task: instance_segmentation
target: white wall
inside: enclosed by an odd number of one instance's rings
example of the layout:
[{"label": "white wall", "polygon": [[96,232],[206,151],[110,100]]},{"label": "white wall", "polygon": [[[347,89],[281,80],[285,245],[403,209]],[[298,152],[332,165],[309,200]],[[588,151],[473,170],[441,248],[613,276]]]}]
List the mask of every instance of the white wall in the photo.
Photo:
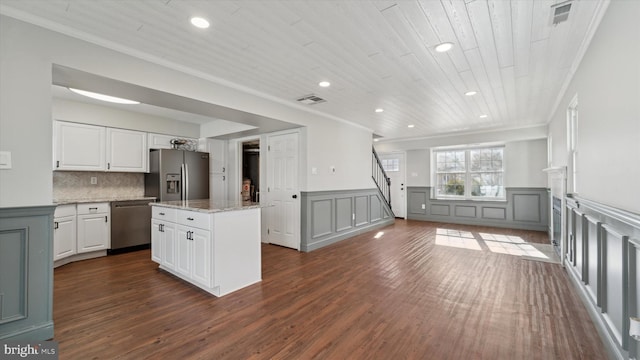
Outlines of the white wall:
[{"label": "white wall", "polygon": [[567,166],[566,131],[566,110],[572,98],[578,94],[578,130],[577,185],[578,195],[584,198],[640,214],[640,188],[637,183],[640,178],[640,21],[640,1],[612,1],[607,10],[578,69],[549,125],[548,131],[553,140],[552,160],[554,166]]},{"label": "white wall", "polygon": [[52,115],[54,120],[60,120],[133,130],[179,136],[197,138],[200,136],[200,125],[146,114],[123,110],[92,104],[84,103],[63,99],[55,98],[52,102]]},{"label": "white wall", "polygon": [[388,142],[375,145],[377,153],[382,153],[405,150],[407,154],[406,167],[407,186],[431,186],[430,163],[430,149],[443,146],[455,146],[484,144],[505,144],[505,187],[547,187],[547,174],[542,171],[547,165],[547,145],[544,127],[526,128],[519,132],[511,130],[506,131],[488,132],[477,134],[467,134],[463,136],[446,136],[406,141]]},{"label": "white wall", "polygon": [[[307,127],[307,172],[312,166],[319,168],[319,173],[301,184],[301,190],[315,191],[337,189],[371,188],[370,152],[372,131],[369,130],[259,96],[219,83],[214,79],[187,69],[176,70],[180,66],[172,64],[159,65],[131,56],[2,16],[0,22],[0,83],[0,151],[12,151],[14,166],[13,170],[0,170],[0,207],[46,204],[51,204],[52,184],[50,167],[52,147],[51,78],[52,64],[58,64],[101,76],[268,117]],[[336,175],[329,174],[327,170],[330,165],[336,165]]]}]

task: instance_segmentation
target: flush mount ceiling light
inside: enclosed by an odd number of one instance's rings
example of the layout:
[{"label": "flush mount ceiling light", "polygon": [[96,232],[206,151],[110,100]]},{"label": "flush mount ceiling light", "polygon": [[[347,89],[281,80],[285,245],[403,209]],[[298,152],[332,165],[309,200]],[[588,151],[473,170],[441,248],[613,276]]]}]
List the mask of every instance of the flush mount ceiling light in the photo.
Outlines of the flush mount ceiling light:
[{"label": "flush mount ceiling light", "polygon": [[407,128],[413,128],[416,126],[412,124],[411,124],[407,126],[409,127]]},{"label": "flush mount ceiling light", "polygon": [[326,81],[322,81],[317,84],[321,87],[328,87],[330,86],[330,82]]},{"label": "flush mount ceiling light", "polygon": [[191,24],[196,27],[203,29],[205,29],[209,27],[210,25],[209,21],[206,20],[206,19],[199,17],[192,17],[190,20]]},{"label": "flush mount ceiling light", "polygon": [[476,94],[478,93],[475,91],[468,91],[464,94],[467,96],[472,96]]},{"label": "flush mount ceiling light", "polygon": [[445,42],[440,44],[435,47],[435,51],[440,52],[446,52],[452,49],[453,45],[454,44],[449,42]]},{"label": "flush mount ceiling light", "polygon": [[379,113],[381,113],[385,110],[381,108],[378,108],[374,110],[376,111],[374,112]]},{"label": "flush mount ceiling light", "polygon": [[480,118],[486,118],[489,116],[485,114],[483,114],[478,117]]},{"label": "flush mount ceiling light", "polygon": [[97,93],[73,88],[69,88],[69,90],[81,95],[95,99],[103,101],[121,104],[140,104],[140,102],[132,100],[125,99]]}]

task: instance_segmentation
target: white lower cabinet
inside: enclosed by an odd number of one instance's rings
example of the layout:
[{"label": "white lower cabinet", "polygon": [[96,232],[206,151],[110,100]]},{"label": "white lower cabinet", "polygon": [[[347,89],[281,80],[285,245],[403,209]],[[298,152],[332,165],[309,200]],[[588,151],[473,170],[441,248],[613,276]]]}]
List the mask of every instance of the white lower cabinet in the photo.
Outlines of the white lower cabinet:
[{"label": "white lower cabinet", "polygon": [[55,210],[54,219],[54,251],[53,260],[56,261],[64,259],[73,255],[83,254],[87,258],[86,253],[102,250],[106,250],[110,248],[110,209],[108,201],[98,203],[86,203],[59,205]]},{"label": "white lower cabinet", "polygon": [[76,254],[76,211],[75,204],[71,205],[61,205],[56,208],[54,216],[54,261]]},{"label": "white lower cabinet", "polygon": [[176,271],[207,287],[212,286],[211,281],[211,266],[212,260],[210,252],[211,250],[211,243],[210,232],[205,230],[178,225],[176,234],[177,258]]},{"label": "white lower cabinet", "polygon": [[260,281],[261,275],[260,209],[256,208],[247,210],[229,211],[208,213],[199,211],[181,210],[153,205],[152,210],[152,260],[160,264],[160,268],[169,272],[217,296],[221,296]]},{"label": "white lower cabinet", "polygon": [[110,212],[109,203],[90,203],[86,204],[78,204],[77,209],[77,253],[89,252],[99,250],[105,250],[110,248]]}]

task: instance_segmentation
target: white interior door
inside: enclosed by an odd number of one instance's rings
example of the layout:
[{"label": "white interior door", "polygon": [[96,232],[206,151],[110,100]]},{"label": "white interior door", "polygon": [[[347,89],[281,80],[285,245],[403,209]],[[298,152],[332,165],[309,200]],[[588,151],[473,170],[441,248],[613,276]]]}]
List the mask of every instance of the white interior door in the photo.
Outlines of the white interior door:
[{"label": "white interior door", "polygon": [[275,244],[300,250],[300,206],[298,177],[299,139],[298,133],[288,133],[286,134],[268,136],[267,161],[267,190],[270,206],[268,220],[268,236],[269,242]]},{"label": "white interior door", "polygon": [[391,204],[395,217],[406,218],[406,199],[405,195],[406,191],[405,158],[405,153],[388,153],[386,154],[379,154],[379,157],[387,174],[391,180]]}]

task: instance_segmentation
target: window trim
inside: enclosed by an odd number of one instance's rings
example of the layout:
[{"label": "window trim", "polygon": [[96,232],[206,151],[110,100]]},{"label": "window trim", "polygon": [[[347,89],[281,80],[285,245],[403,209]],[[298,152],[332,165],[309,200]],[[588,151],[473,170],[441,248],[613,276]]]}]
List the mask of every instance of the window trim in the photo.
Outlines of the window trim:
[{"label": "window trim", "polygon": [[[481,145],[458,147],[440,147],[431,149],[431,166],[432,190],[431,198],[436,200],[471,201],[494,202],[505,202],[507,197],[505,184],[506,172],[505,149],[505,144],[488,144]],[[438,174],[444,174],[437,171],[437,154],[440,152],[447,152],[450,151],[464,151],[465,157],[465,172],[452,172],[452,174],[463,174],[465,181],[464,183],[465,191],[464,195],[438,195]],[[502,173],[502,197],[493,197],[471,196],[471,186],[467,185],[472,183],[472,175],[478,173]],[[491,149],[501,148],[503,153],[502,156],[502,171],[475,171],[471,170],[471,164],[470,159],[472,150]]]}]

